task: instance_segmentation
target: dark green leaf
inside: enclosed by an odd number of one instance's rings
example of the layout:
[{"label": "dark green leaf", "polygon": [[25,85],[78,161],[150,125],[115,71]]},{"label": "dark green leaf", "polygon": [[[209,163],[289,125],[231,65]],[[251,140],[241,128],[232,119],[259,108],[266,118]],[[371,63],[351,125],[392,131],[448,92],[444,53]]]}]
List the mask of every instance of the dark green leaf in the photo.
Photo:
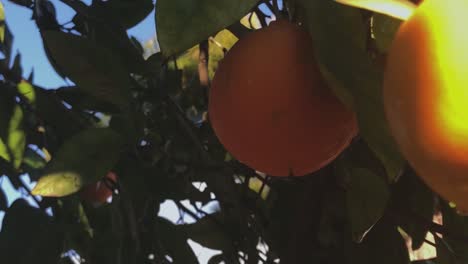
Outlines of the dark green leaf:
[{"label": "dark green leaf", "polygon": [[376,263],[383,264],[410,264],[410,260],[408,251],[405,241],[397,229],[396,225],[391,222],[385,216],[379,220],[364,239],[362,243],[358,244],[350,242],[348,251],[350,254],[349,259],[351,263],[374,264]]},{"label": "dark green leaf", "polygon": [[97,16],[106,18],[111,19],[120,23],[124,28],[128,29],[136,25],[144,19],[150,14],[154,7],[152,0],[111,0],[109,1],[94,1],[92,6],[93,10]]},{"label": "dark green leaf", "polygon": [[170,255],[173,260],[173,263],[178,263],[183,264],[188,263],[192,263],[194,264],[199,263],[196,256],[187,241],[188,239],[187,235],[175,225],[171,222],[164,218],[158,217],[156,221],[156,236],[158,240],[162,243],[163,248],[166,252],[166,254]]},{"label": "dark green leaf", "polygon": [[6,140],[5,139],[7,138],[8,134],[8,129],[11,117],[13,113],[15,106],[14,94],[11,94],[10,90],[7,90],[7,87],[0,86],[0,139]]},{"label": "dark green leaf", "polygon": [[389,185],[385,174],[385,170],[381,163],[363,140],[357,140],[336,160],[334,167],[335,173],[343,186],[346,186],[346,197],[347,217],[350,224],[352,235],[354,241],[360,241],[374,224],[378,221],[383,214],[390,196],[389,189]]},{"label": "dark green leaf", "polygon": [[5,61],[6,65],[10,65],[11,52],[12,50],[13,36],[8,26],[8,24],[6,24],[4,12],[3,4],[0,3],[0,51],[3,52],[3,53],[5,57]]},{"label": "dark green leaf", "polygon": [[361,10],[339,4],[334,1],[320,1],[296,0],[305,14],[306,24],[313,39],[316,56],[319,63],[339,85],[334,87],[335,92],[339,93],[340,88],[344,96],[338,96],[344,98],[351,96],[353,100],[350,105],[353,105],[358,117],[360,133],[385,166],[389,180],[395,180],[403,165],[403,159],[389,131],[384,112],[381,91],[383,72],[378,70],[373,64],[366,50],[366,28],[361,15]]},{"label": "dark green leaf", "polygon": [[56,90],[56,94],[63,100],[69,104],[73,107],[77,109],[86,110],[96,111],[106,113],[118,113],[119,109],[114,105],[107,102],[94,97],[85,91],[81,88],[76,86],[71,86],[69,87],[62,87]]},{"label": "dark green leaf", "polygon": [[22,76],[23,72],[23,70],[21,64],[21,54],[19,53],[17,53],[14,59],[14,61],[11,70],[16,76]]},{"label": "dark green leaf", "polygon": [[146,59],[147,67],[149,74],[155,74],[153,75],[159,74],[160,71],[162,67],[162,54],[159,52],[152,55]]},{"label": "dark green leaf", "polygon": [[8,207],[8,200],[5,193],[3,189],[0,189],[0,211],[5,211]]},{"label": "dark green leaf", "polygon": [[37,181],[39,178],[39,176],[43,174],[43,171],[46,165],[46,162],[44,158],[38,153],[34,150],[29,147],[25,150],[22,166],[23,167],[21,167],[24,172],[28,173],[30,177],[33,181]]},{"label": "dark green leaf", "polygon": [[35,195],[58,197],[65,196],[77,192],[83,185],[97,181],[109,172],[117,161],[123,148],[123,140],[119,134],[108,128],[92,128],[83,131],[69,139],[61,147],[46,169],[45,173],[39,180],[32,192]]},{"label": "dark green leaf", "polygon": [[123,109],[127,109],[130,98],[130,81],[128,73],[121,61],[118,54],[114,54],[107,49],[83,37],[56,31],[44,31],[42,34],[45,45],[48,49],[53,59],[68,77],[86,92],[93,96],[109,103],[115,104]]},{"label": "dark green leaf", "polygon": [[418,249],[423,243],[429,227],[422,225],[411,217],[413,215],[417,215],[417,217],[425,222],[430,223],[432,222],[434,213],[434,194],[428,187],[415,173],[412,169],[408,168],[393,187],[392,191],[391,208],[400,214],[404,214],[405,216],[400,224],[404,231],[411,236],[413,249]]},{"label": "dark green leaf", "polygon": [[389,197],[389,188],[385,179],[376,175],[369,170],[364,168],[353,168],[349,170],[350,178],[350,185],[347,191],[347,208],[351,225],[353,240],[358,241],[362,239],[367,231],[380,219],[386,207]]},{"label": "dark green leaf", "polygon": [[446,202],[442,201],[443,224],[447,233],[448,234],[444,234],[444,239],[447,245],[442,245],[448,247],[448,250],[452,252],[461,262],[459,263],[464,263],[468,262],[468,242],[466,238],[468,237],[468,217],[466,216],[459,215],[454,208],[451,208]]},{"label": "dark green leaf", "polygon": [[87,124],[84,119],[75,112],[71,111],[65,107],[58,96],[52,91],[39,88],[35,86],[36,102],[36,109],[39,116],[50,126],[54,128],[54,132],[59,133],[61,140],[66,139],[80,131],[85,128]]},{"label": "dark green leaf", "polygon": [[218,264],[223,263],[224,259],[225,259],[223,254],[217,254],[219,255],[215,255],[211,257],[207,264]]},{"label": "dark green leaf", "polygon": [[16,4],[21,6],[28,7],[28,8],[32,6],[33,4],[33,0],[9,0],[12,2]]},{"label": "dark green leaf", "polygon": [[188,0],[158,0],[156,3],[156,23],[158,39],[163,55],[166,57],[177,54],[194,46],[198,43],[239,20],[249,12],[259,1],[255,0],[234,1],[226,0],[211,1],[207,0],[196,1]]},{"label": "dark green leaf", "polygon": [[191,239],[205,247],[213,249],[222,250],[229,249],[232,247],[232,243],[227,235],[224,230],[220,212],[219,212],[206,216],[196,222],[192,224],[187,224],[180,227],[184,230]]},{"label": "dark green leaf", "polygon": [[131,36],[130,39],[131,42],[134,46],[140,55],[143,55],[144,51],[143,47],[139,40],[133,36]]},{"label": "dark green leaf", "polygon": [[57,263],[60,256],[62,245],[61,235],[57,227],[48,215],[37,208],[31,207],[24,199],[17,199],[6,212],[2,229],[0,233],[0,259],[5,263],[16,264],[39,263]]},{"label": "dark green leaf", "polygon": [[402,22],[401,20],[390,17],[382,14],[377,13],[372,16],[372,28],[371,26],[373,36],[375,40],[377,47],[380,52],[386,53],[390,47],[394,37]]}]

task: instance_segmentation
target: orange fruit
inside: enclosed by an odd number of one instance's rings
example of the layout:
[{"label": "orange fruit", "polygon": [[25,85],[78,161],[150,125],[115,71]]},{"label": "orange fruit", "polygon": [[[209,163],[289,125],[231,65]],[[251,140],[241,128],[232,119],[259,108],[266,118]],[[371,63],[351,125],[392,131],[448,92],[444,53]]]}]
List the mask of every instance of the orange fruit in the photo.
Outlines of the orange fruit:
[{"label": "orange fruit", "polygon": [[[98,181],[98,182],[87,185],[83,187],[80,193],[80,198],[96,206],[106,203],[107,201],[112,195],[113,194],[111,189],[107,187],[103,180]],[[117,176],[114,172],[110,172],[104,177],[110,179],[113,181],[117,181]]]},{"label": "orange fruit", "polygon": [[252,168],[273,176],[301,176],[318,170],[332,161],[348,146],[358,130],[355,114],[341,103],[324,82],[314,59],[312,40],[308,33],[300,27],[285,20],[272,22],[269,26],[251,33],[237,42],[220,63],[213,80],[209,98],[209,118],[214,131],[221,143],[236,159]]},{"label": "orange fruit", "polygon": [[468,1],[464,0],[424,0],[410,18],[401,25],[389,51],[384,80],[383,91],[385,110],[390,129],[402,153],[421,178],[436,192],[446,199],[456,203],[459,208],[468,210],[468,36],[466,26],[468,21],[464,12],[468,10]]}]

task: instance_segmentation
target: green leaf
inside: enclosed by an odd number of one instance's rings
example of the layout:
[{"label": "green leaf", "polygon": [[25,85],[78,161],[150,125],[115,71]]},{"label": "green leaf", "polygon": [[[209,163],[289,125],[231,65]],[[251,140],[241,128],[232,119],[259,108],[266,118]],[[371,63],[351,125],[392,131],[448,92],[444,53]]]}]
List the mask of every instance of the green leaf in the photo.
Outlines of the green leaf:
[{"label": "green leaf", "polygon": [[84,185],[90,183],[95,182],[105,176],[108,171],[112,169],[119,157],[123,147],[122,143],[123,141],[119,134],[108,128],[92,128],[83,131],[66,141],[58,151],[56,155],[48,165],[45,173],[39,180],[37,184],[32,191],[33,195],[38,195],[56,197],[66,196],[76,192]]},{"label": "green leaf", "polygon": [[87,125],[83,117],[82,117],[77,113],[66,108],[57,95],[53,91],[35,87],[36,101],[36,110],[38,114],[47,124],[53,128],[55,133],[59,134],[61,140],[66,139],[84,129]]},{"label": "green leaf", "polygon": [[11,117],[13,113],[15,107],[15,103],[14,96],[15,95],[11,94],[10,90],[7,90],[7,87],[0,86],[0,140],[2,139],[6,139],[8,135],[9,125]]},{"label": "green leaf", "polygon": [[45,167],[47,163],[45,159],[39,154],[35,151],[29,147],[27,147],[24,154],[23,162],[21,167],[24,172],[28,173],[30,178],[34,181],[37,181],[42,174]]},{"label": "green leaf", "polygon": [[3,4],[0,1],[0,51],[4,53],[6,65],[10,66],[10,62],[11,52],[12,48],[13,36],[6,22]]},{"label": "green leaf", "polygon": [[381,218],[364,239],[362,243],[358,244],[354,243],[346,245],[349,247],[345,252],[351,253],[347,258],[353,261],[349,263],[376,264],[374,263],[384,264],[410,264],[410,260],[405,241],[398,231],[397,226],[392,223],[388,218],[384,216],[385,217]]},{"label": "green leaf", "polygon": [[0,2],[0,42],[2,42],[3,44],[5,37],[5,27],[6,25],[5,20],[5,16],[4,7],[2,2]]},{"label": "green leaf", "polygon": [[401,171],[404,161],[389,131],[385,116],[381,93],[383,73],[374,66],[366,50],[366,27],[363,21],[360,10],[339,4],[333,1],[319,1],[297,0],[298,4],[305,13],[305,23],[314,41],[314,48],[318,62],[339,85],[335,85],[335,89],[342,89],[342,95],[338,98],[344,98],[352,96],[354,108],[358,117],[360,133],[385,166],[388,177],[393,181]]},{"label": "green leaf", "polygon": [[129,75],[121,61],[118,54],[114,54],[105,48],[88,39],[76,35],[55,31],[44,31],[42,34],[45,45],[48,49],[52,58],[64,73],[76,84],[86,92],[95,97],[116,105],[123,109],[127,109],[130,98],[130,82]]},{"label": "green leaf", "polygon": [[125,28],[128,29],[136,25],[144,19],[150,14],[154,7],[152,0],[112,0],[108,1],[94,1],[92,6],[93,10],[98,17],[103,17],[117,21]]},{"label": "green leaf", "polygon": [[171,256],[173,260],[173,263],[192,263],[194,264],[199,263],[196,256],[187,241],[188,239],[187,235],[175,225],[171,222],[164,218],[158,217],[156,220],[156,237],[161,243],[167,254]]},{"label": "green leaf", "polygon": [[18,84],[17,89],[18,87],[18,91],[28,102],[28,103],[34,106],[36,102],[36,93],[33,86],[32,86],[30,82],[23,80]]},{"label": "green leaf", "polygon": [[468,260],[468,243],[465,238],[468,237],[468,217],[466,216],[459,215],[453,207],[452,209],[446,201],[441,201],[441,206],[443,218],[443,224],[445,228],[446,234],[444,234],[444,239],[450,249],[459,260],[459,263],[466,263]]},{"label": "green leaf", "polygon": [[26,143],[26,136],[23,127],[23,111],[20,106],[16,104],[14,96],[12,96],[2,91],[0,97],[0,157],[12,163],[15,169],[20,167],[23,156]]},{"label": "green leaf", "polygon": [[221,250],[230,249],[232,246],[232,242],[226,234],[223,228],[223,225],[221,221],[221,211],[213,214],[206,216],[196,222],[192,224],[188,224],[180,226],[185,233],[193,240],[203,246],[208,248]]},{"label": "green leaf", "polygon": [[21,64],[21,54],[19,53],[18,52],[15,56],[12,68],[11,69],[12,72],[17,76],[22,76],[23,72],[23,70]]},{"label": "green leaf", "polygon": [[364,168],[353,168],[349,171],[350,177],[350,185],[347,191],[347,207],[349,218],[351,225],[351,230],[354,241],[360,241],[369,230],[380,219],[384,212],[390,195],[388,185],[384,178],[377,176],[369,170]]},{"label": "green leaf", "polygon": [[230,0],[202,0],[198,1],[186,0],[158,0],[156,3],[156,23],[158,39],[163,55],[167,57],[177,54],[194,46],[200,42],[244,17],[259,1],[255,0],[232,1]]},{"label": "green leaf", "polygon": [[63,243],[61,234],[58,228],[52,221],[50,217],[44,212],[37,208],[31,207],[26,200],[17,199],[6,212],[3,222],[3,226],[0,235],[0,259],[5,263],[17,264],[30,263],[57,263],[61,252]]},{"label": "green leaf", "polygon": [[377,48],[380,52],[384,53],[388,51],[392,43],[394,37],[400,26],[403,21],[388,16],[376,13],[372,17],[372,23],[371,28],[373,37],[375,40]]},{"label": "green leaf", "polygon": [[222,254],[219,254],[212,256],[208,262],[207,264],[220,264],[225,262],[223,262],[225,259],[223,254]]},{"label": "green leaf", "polygon": [[163,60],[162,58],[162,54],[159,52],[152,54],[151,56],[146,59],[147,68],[148,70],[148,74],[151,74],[155,76],[159,73],[162,67]]},{"label": "green leaf", "polygon": [[9,0],[12,2],[18,5],[30,8],[33,5],[33,1],[31,0]]},{"label": "green leaf", "polygon": [[107,102],[94,97],[86,92],[85,90],[80,87],[74,86],[68,87],[62,87],[55,90],[57,96],[61,98],[61,99],[69,104],[76,109],[96,111],[106,113],[118,113],[119,109],[114,105]]},{"label": "green leaf", "polygon": [[[435,195],[428,187],[415,173],[412,169],[408,168],[405,173],[401,176],[396,184],[392,187],[391,208],[401,214],[408,216],[417,215],[419,219],[429,223],[433,221]],[[411,236],[413,249],[417,249],[420,248],[424,241],[429,227],[420,224],[410,217],[405,217],[401,219],[400,225],[406,233]]]}]

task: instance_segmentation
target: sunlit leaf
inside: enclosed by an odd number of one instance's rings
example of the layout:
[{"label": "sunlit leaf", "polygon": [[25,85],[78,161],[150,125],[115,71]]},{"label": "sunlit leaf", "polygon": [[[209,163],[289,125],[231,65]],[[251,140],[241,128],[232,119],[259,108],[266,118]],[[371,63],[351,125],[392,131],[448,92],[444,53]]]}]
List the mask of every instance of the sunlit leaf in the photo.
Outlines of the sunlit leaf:
[{"label": "sunlit leaf", "polygon": [[216,1],[206,0],[199,1],[185,0],[158,0],[156,3],[156,23],[158,38],[162,53],[167,57],[179,53],[192,47],[200,42],[244,17],[258,2],[258,0],[246,0],[242,1],[220,0]]},{"label": "sunlit leaf", "polygon": [[94,182],[105,176],[108,171],[112,169],[119,157],[123,146],[123,141],[120,135],[112,130],[107,128],[91,128],[79,133],[68,140],[64,144],[58,151],[56,155],[47,167],[45,173],[39,180],[32,192],[35,195],[58,197],[69,195],[78,191],[83,185]]},{"label": "sunlit leaf", "polygon": [[261,28],[261,24],[259,19],[256,13],[255,12],[251,12],[243,17],[240,21],[240,23],[250,29],[257,29]]},{"label": "sunlit leaf", "polygon": [[13,97],[3,93],[0,97],[0,157],[12,163],[15,168],[19,168],[22,160],[26,142],[26,136],[23,127],[23,111],[20,106],[16,104]]},{"label": "sunlit leaf", "polygon": [[0,2],[0,42],[4,43],[5,31],[5,16],[4,7],[2,2]]},{"label": "sunlit leaf", "polygon": [[34,105],[35,105],[36,97],[35,91],[33,86],[28,82],[24,80],[23,80],[18,84],[17,89],[18,87],[18,92],[25,98],[26,98],[29,104]]}]

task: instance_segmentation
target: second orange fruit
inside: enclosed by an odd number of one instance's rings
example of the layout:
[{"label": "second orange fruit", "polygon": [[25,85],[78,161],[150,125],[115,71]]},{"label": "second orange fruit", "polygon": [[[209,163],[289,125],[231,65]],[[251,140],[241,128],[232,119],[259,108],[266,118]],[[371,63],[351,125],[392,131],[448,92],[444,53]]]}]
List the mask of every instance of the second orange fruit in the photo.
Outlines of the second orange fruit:
[{"label": "second orange fruit", "polygon": [[209,118],[216,135],[227,150],[237,159],[252,168],[273,176],[302,176],[320,169],[336,158],[349,144],[358,131],[355,114],[339,101],[325,83],[314,60],[312,40],[308,33],[300,27],[285,20],[280,20],[271,23],[268,27],[255,31],[238,41],[221,62],[212,83],[209,101]]}]

